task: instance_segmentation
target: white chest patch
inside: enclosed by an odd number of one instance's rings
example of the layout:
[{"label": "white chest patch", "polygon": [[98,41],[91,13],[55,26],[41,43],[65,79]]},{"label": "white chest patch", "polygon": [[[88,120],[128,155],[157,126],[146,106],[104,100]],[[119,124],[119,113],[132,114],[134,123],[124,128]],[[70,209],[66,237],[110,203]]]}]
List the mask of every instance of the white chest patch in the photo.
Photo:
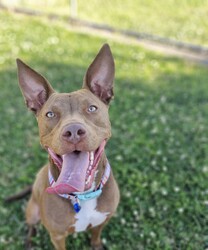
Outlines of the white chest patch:
[{"label": "white chest patch", "polygon": [[94,227],[99,225],[103,223],[109,213],[102,213],[96,210],[97,204],[97,198],[86,201],[81,201],[80,206],[81,204],[81,210],[75,215],[76,221],[75,225],[74,223],[75,231],[78,232],[85,231],[90,224]]}]

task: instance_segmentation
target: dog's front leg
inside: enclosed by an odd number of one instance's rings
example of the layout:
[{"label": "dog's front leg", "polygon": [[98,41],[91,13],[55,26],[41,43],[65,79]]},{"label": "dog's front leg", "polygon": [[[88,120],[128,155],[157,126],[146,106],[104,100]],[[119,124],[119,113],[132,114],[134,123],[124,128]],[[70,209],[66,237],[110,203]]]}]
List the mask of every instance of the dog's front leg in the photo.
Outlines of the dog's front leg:
[{"label": "dog's front leg", "polygon": [[50,237],[53,244],[56,250],[66,250],[66,247],[65,242],[66,236],[64,235],[62,235],[54,233],[50,233]]},{"label": "dog's front leg", "polygon": [[101,239],[101,234],[102,230],[106,223],[104,223],[100,225],[91,229],[91,244],[92,250],[104,250],[104,249]]},{"label": "dog's front leg", "polygon": [[32,238],[32,237],[36,236],[36,229],[34,225],[30,225],[29,227],[28,225],[28,232],[27,237],[25,243],[25,250],[29,250],[33,249]]},{"label": "dog's front leg", "polygon": [[32,195],[27,205],[26,212],[26,219],[28,227],[28,234],[26,239],[25,248],[28,250],[32,249],[32,236],[33,238],[36,234],[35,226],[40,220],[40,216],[39,207],[34,198],[32,193]]}]

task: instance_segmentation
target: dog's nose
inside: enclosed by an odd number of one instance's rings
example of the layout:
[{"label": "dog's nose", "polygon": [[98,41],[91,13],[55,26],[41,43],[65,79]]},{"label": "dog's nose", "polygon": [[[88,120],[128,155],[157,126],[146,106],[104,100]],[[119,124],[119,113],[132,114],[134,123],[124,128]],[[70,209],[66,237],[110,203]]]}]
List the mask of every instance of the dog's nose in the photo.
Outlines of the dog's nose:
[{"label": "dog's nose", "polygon": [[70,124],[72,125],[68,125],[64,130],[62,135],[65,141],[66,139],[67,141],[72,143],[75,144],[81,141],[86,135],[86,131],[84,127],[82,126],[84,125],[78,124]]}]

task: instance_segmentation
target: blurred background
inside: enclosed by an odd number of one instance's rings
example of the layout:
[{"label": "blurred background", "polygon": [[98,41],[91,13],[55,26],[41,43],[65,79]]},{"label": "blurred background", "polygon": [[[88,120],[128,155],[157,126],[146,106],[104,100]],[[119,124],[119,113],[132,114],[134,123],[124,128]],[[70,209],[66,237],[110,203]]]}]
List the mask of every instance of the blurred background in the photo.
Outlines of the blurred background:
[{"label": "blurred background", "polygon": [[[117,213],[103,232],[103,242],[109,250],[131,249],[136,250],[170,250],[203,250],[208,249],[208,131],[208,44],[207,40],[208,14],[208,0],[202,0],[131,0],[125,1],[113,0],[75,0],[42,0],[0,0],[0,161],[1,165],[0,186],[0,249],[18,250],[23,249],[26,232],[24,213],[27,199],[8,204],[3,203],[5,198],[21,190],[33,181],[38,170],[47,160],[47,154],[39,145],[38,131],[35,118],[26,108],[18,86],[15,59],[20,58],[47,78],[58,92],[69,92],[82,87],[82,80],[86,70],[103,43],[109,42],[116,62],[115,98],[111,105],[110,114],[112,125],[112,137],[107,146],[107,154],[121,191],[121,201]],[[52,249],[48,234],[40,224],[34,240],[34,250]],[[69,237],[67,243],[69,249],[89,249],[89,235],[85,233]]]}]

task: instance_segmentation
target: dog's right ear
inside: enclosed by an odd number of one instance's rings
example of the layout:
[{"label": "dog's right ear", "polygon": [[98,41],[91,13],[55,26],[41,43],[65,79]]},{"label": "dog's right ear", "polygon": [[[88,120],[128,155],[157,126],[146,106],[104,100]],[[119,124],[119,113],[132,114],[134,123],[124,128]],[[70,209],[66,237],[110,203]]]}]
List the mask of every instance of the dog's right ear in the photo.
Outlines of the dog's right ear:
[{"label": "dog's right ear", "polygon": [[54,91],[53,89],[46,79],[27,65],[24,63],[19,59],[17,59],[18,75],[20,88],[24,97],[27,107],[36,114],[38,113],[48,98]]}]

